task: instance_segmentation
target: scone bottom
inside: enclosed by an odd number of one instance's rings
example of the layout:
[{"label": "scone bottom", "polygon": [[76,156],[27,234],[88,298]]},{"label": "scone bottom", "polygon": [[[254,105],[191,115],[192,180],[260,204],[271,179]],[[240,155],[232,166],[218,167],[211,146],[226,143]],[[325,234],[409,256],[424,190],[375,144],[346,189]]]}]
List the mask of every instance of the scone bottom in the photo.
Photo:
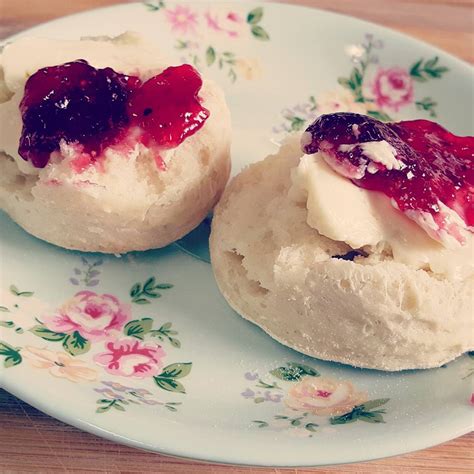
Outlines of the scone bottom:
[{"label": "scone bottom", "polygon": [[73,144],[76,149],[77,158],[75,163],[78,173],[97,160],[107,147],[133,146],[138,142],[155,151],[158,166],[163,168],[164,164],[159,159],[160,150],[176,147],[202,127],[210,114],[201,104],[198,94],[202,86],[201,75],[189,64],[168,68],[144,82],[138,77],[119,73],[110,68],[96,69],[82,59],[60,65],[40,69],[28,79],[20,106],[23,126],[19,147],[20,156],[38,168],[44,168],[48,163],[52,153],[59,150],[62,143]]},{"label": "scone bottom", "polygon": [[434,239],[442,242],[449,239],[464,245],[466,232],[474,230],[474,206],[472,194],[474,187],[474,137],[462,137],[454,135],[435,122],[424,120],[403,121],[396,123],[384,123],[371,117],[352,113],[334,113],[320,116],[306,131],[302,139],[303,151],[309,155],[320,151],[332,169],[350,180],[357,186],[386,194],[391,200],[392,205],[418,224]]}]

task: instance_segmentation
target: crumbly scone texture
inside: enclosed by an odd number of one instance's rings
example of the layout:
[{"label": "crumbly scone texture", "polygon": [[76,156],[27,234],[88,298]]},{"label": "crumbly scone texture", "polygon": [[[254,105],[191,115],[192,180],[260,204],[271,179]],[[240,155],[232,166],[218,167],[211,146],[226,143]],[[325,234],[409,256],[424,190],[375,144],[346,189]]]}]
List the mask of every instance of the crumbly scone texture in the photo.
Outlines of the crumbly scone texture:
[{"label": "crumbly scone texture", "polygon": [[[210,110],[210,116],[201,130],[187,139],[177,148],[166,151],[167,171],[160,171],[149,151],[140,146],[126,157],[111,152],[102,160],[103,170],[91,167],[79,175],[73,172],[67,160],[51,162],[43,169],[20,169],[29,164],[0,152],[0,207],[28,232],[44,240],[65,248],[92,252],[119,253],[163,247],[187,234],[201,222],[217,202],[227,182],[230,171],[231,118],[222,90],[214,82],[205,80],[200,95],[204,106]],[[112,40],[119,44],[140,47],[140,41],[133,36],[124,35]],[[2,95],[2,100],[20,100],[7,93]],[[6,89],[0,74],[0,90]],[[155,66],[153,73],[161,72]]]},{"label": "crumbly scone texture", "polygon": [[215,210],[210,243],[212,265],[219,288],[231,307],[245,318],[259,326],[278,341],[307,355],[360,367],[390,371],[439,367],[474,347],[473,314],[473,278],[454,282],[423,270],[415,270],[394,260],[386,250],[353,261],[337,258],[353,250],[344,243],[328,239],[306,224],[307,211],[305,206],[286,197],[291,184],[290,170],[298,164],[301,154],[298,139],[290,139],[277,154],[247,168],[232,180]]}]

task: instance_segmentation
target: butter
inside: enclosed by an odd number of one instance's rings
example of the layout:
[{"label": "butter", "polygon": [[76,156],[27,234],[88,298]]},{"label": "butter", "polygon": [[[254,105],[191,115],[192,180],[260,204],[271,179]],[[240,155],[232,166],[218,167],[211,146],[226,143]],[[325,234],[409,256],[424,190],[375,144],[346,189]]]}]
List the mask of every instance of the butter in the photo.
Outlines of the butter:
[{"label": "butter", "polygon": [[352,249],[371,248],[381,245],[390,246],[394,260],[417,269],[423,269],[452,278],[464,278],[474,274],[474,251],[472,235],[467,236],[465,245],[454,248],[449,248],[434,240],[418,225],[393,206],[385,194],[360,188],[347,179],[335,172],[325,161],[321,153],[310,155],[303,155],[298,166],[292,170],[292,185],[288,198],[298,201],[305,201],[308,210],[307,223],[321,234],[333,240],[346,242]]}]

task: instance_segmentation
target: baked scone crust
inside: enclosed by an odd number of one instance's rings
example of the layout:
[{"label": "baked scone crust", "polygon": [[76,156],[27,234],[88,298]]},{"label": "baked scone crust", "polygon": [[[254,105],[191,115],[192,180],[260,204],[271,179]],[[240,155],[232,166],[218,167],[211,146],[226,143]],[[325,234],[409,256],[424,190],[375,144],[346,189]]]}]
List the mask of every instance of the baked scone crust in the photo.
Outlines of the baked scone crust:
[{"label": "baked scone crust", "polygon": [[298,139],[292,139],[280,149],[279,153],[248,167],[231,181],[215,211],[210,242],[212,264],[218,286],[231,307],[246,319],[256,324],[278,341],[305,354],[326,360],[340,362],[359,367],[392,371],[439,367],[474,347],[473,318],[473,279],[455,281],[393,261],[390,255],[372,255],[352,261],[339,258],[352,250],[344,243],[328,239],[306,224],[306,208],[287,197],[291,185],[290,170],[298,164],[301,154]]},{"label": "baked scone crust", "polygon": [[[102,168],[86,170],[81,176],[75,176],[66,162],[51,163],[34,174],[21,171],[21,163],[0,152],[0,207],[30,234],[62,247],[76,250],[117,254],[163,247],[187,234],[202,221],[217,202],[227,182],[230,169],[231,118],[222,90],[212,81],[204,80],[200,95],[204,105],[210,112],[210,116],[201,130],[189,137],[177,148],[166,151],[167,170],[159,170],[152,155],[143,149],[129,156],[110,155],[103,159]],[[96,41],[105,41],[140,48],[143,41],[130,34],[125,34],[112,40],[97,38]],[[6,95],[1,99],[5,101],[10,97]]]}]

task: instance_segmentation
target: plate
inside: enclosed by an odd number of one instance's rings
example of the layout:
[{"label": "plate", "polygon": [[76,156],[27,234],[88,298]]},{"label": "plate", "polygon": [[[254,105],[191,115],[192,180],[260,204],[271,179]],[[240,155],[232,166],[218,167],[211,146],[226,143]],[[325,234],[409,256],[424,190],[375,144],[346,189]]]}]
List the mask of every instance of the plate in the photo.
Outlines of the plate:
[{"label": "plate", "polygon": [[[208,219],[194,233],[169,248],[117,257],[66,251],[33,238],[2,214],[0,232],[1,264],[0,333],[1,384],[4,388],[42,411],[82,429],[124,444],[171,455],[223,463],[276,466],[300,466],[355,462],[399,454],[441,443],[470,431],[472,418],[472,380],[474,361],[467,355],[438,370],[386,373],[358,369],[308,358],[281,345],[233,312],[219,294],[207,258]],[[340,110],[363,112],[383,119],[434,118],[459,135],[472,133],[471,109],[463,106],[472,95],[473,73],[468,65],[432,47],[370,23],[322,11],[269,3],[179,3],[152,1],[92,11],[51,22],[24,33],[57,38],[118,34],[126,30],[142,31],[179,61],[192,62],[225,88],[234,119],[233,172],[273,151],[288,132],[300,129],[319,113]],[[322,396],[300,411],[287,409],[286,401],[292,397],[292,406],[298,406],[298,388],[317,377]],[[339,387],[345,395],[336,402],[331,394]]]}]

